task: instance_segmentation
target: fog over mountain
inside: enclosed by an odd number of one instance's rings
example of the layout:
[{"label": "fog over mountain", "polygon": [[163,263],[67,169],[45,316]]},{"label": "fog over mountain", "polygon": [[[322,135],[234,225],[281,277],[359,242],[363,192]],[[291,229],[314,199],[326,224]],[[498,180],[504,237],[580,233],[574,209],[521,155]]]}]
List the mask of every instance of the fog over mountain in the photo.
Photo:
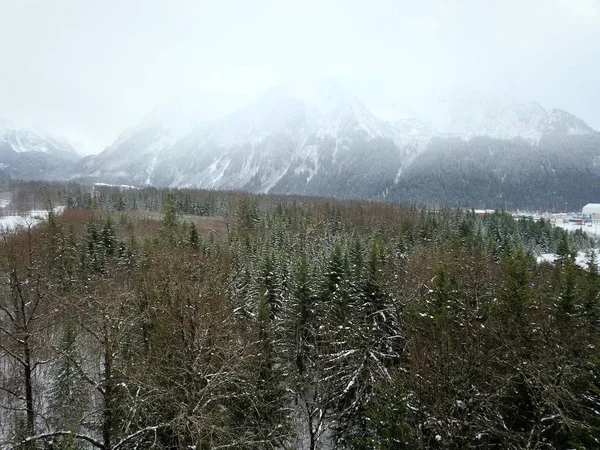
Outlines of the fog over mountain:
[{"label": "fog over mountain", "polygon": [[600,195],[600,134],[579,117],[561,109],[547,108],[535,102],[513,103],[508,99],[497,100],[476,92],[456,93],[439,104],[437,120],[420,114],[414,109],[388,97],[391,108],[384,117],[377,115],[353,92],[333,77],[296,78],[274,85],[257,98],[228,115],[224,110],[214,119],[203,105],[180,99],[149,111],[138,125],[126,130],[101,154],[81,158],[71,143],[43,132],[3,121],[0,130],[0,170],[13,178],[59,180],[209,189],[231,189],[262,193],[296,194],[413,202],[434,206],[549,209],[550,203],[569,204],[576,209]]},{"label": "fog over mountain", "polygon": [[579,207],[598,194],[596,186],[600,186],[600,134],[579,118],[561,109],[546,109],[535,102],[502,105],[481,101],[470,105],[452,104],[444,127],[438,128],[425,118],[413,117],[386,120],[373,114],[359,98],[335,81],[328,79],[314,83],[298,82],[277,85],[269,89],[259,98],[232,114],[213,121],[196,121],[193,116],[181,117],[181,122],[161,118],[162,110],[153,111],[139,126],[125,132],[101,154],[85,158],[75,166],[71,178],[77,180],[128,184],[215,189],[233,189],[261,193],[276,193],[377,199],[438,205],[544,209],[548,204],[548,192],[560,192],[558,200]]},{"label": "fog over mountain", "polygon": [[63,179],[68,175],[73,164],[81,157],[74,145],[64,138],[53,136],[43,131],[32,129],[4,120],[0,119],[0,170],[14,178],[35,179]]},{"label": "fog over mountain", "polygon": [[124,129],[137,126],[148,112],[164,104],[183,103],[193,104],[202,120],[216,120],[234,112],[260,97],[265,90],[291,77],[333,76],[358,97],[374,115],[385,120],[419,116],[444,124],[443,104],[459,96],[462,104],[474,103],[483,96],[501,105],[537,101],[546,108],[559,107],[581,118],[594,128],[600,129],[600,92],[597,88],[600,60],[600,20],[597,0],[513,0],[491,4],[470,0],[451,3],[439,0],[415,2],[405,0],[276,2],[271,0],[214,2],[139,0],[93,2],[88,0],[22,1],[0,0],[0,47],[4,62],[0,77],[0,117],[82,143],[85,154],[98,153],[111,145]]},{"label": "fog over mountain", "polygon": [[183,0],[166,3],[156,0],[95,3],[71,0],[51,2],[4,2],[0,19],[0,42],[6,69],[0,73],[0,116],[6,119],[0,130],[0,170],[13,178],[64,180],[215,189],[238,189],[254,192],[353,197],[423,203],[432,205],[547,208],[549,193],[576,208],[589,201],[598,201],[600,105],[600,18],[597,0],[510,1],[495,5],[467,0],[451,4],[442,1],[306,2],[285,5],[274,1],[201,3]]}]

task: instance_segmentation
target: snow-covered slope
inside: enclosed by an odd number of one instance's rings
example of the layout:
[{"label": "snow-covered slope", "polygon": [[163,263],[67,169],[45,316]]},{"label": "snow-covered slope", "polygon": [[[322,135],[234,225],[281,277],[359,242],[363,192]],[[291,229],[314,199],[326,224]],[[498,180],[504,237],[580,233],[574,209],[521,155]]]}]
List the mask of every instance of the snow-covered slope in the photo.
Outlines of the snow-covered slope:
[{"label": "snow-covered slope", "polygon": [[[190,127],[175,127],[171,125],[144,124],[123,134],[115,143],[95,158],[86,158],[79,166],[77,176],[105,181],[174,186],[237,189],[245,189],[258,192],[267,192],[292,170],[294,176],[305,174],[304,183],[309,183],[317,173],[339,156],[338,164],[344,164],[343,159],[356,158],[361,149],[356,143],[382,139],[394,146],[394,141],[402,141],[403,135],[410,137],[412,131],[388,123],[376,117],[353,95],[333,82],[312,87],[276,86],[243,109],[223,119]],[[403,151],[397,148],[398,158]]]},{"label": "snow-covered slope", "polygon": [[594,133],[593,129],[580,119],[564,111],[556,109],[546,110],[539,104],[534,102],[509,104],[490,100],[480,100],[467,102],[457,101],[449,106],[445,112],[445,117],[439,128],[442,134],[468,139],[475,136],[486,136],[501,139],[521,138],[531,143],[537,143],[543,135],[556,134],[585,134]]},{"label": "snow-covered slope", "polygon": [[73,146],[64,140],[21,126],[13,124],[5,120],[0,120],[0,167],[13,178],[34,179],[53,179],[64,178],[79,156]]},{"label": "snow-covered slope", "polygon": [[32,152],[38,152],[69,159],[77,159],[78,157],[76,150],[70,143],[42,132],[32,130],[28,128],[0,119],[0,146],[5,151],[11,150],[17,153]]},{"label": "snow-covered slope", "polygon": [[508,139],[519,137],[529,140],[538,140],[542,132],[539,125],[547,119],[547,113],[538,103],[528,103],[526,104],[519,104],[497,109],[478,111],[471,115],[461,119],[460,118],[450,125],[448,130],[449,134],[454,134],[464,137],[469,138],[473,136],[488,136],[501,139]]},{"label": "snow-covered slope", "polygon": [[595,131],[582,120],[579,118],[565,111],[558,109],[553,109],[549,111],[544,119],[540,124],[540,128],[543,130],[543,134],[583,135],[595,133]]},{"label": "snow-covered slope", "polygon": [[486,136],[501,140],[523,138],[531,150],[544,137],[596,134],[583,121],[561,110],[546,110],[537,103],[503,104],[496,102],[472,101],[448,107],[445,121],[437,129],[430,123],[411,116],[388,122],[376,116],[353,94],[333,81],[316,83],[290,83],[273,87],[245,107],[223,118],[209,122],[190,124],[146,120],[138,127],[124,132],[116,142],[98,156],[84,158],[77,166],[72,178],[123,184],[248,190],[254,192],[268,192],[384,198],[418,157],[429,150],[432,139],[459,138],[460,143],[478,136]]}]

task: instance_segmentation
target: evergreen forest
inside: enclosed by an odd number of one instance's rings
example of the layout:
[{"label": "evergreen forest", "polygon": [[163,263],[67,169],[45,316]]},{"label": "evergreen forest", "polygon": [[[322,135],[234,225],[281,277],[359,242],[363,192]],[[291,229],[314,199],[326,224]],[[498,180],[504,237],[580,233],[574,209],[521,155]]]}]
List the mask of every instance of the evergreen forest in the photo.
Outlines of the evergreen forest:
[{"label": "evergreen forest", "polygon": [[[361,201],[183,189],[129,188],[10,181],[13,208],[65,207],[39,224],[0,232],[0,449],[46,450],[239,449],[600,449],[600,278],[595,251],[598,243],[584,233],[568,233],[542,220],[516,219],[501,211],[483,216],[467,211]],[[543,252],[556,254],[555,262],[537,262]],[[587,264],[576,264],[576,252],[586,252]]]}]

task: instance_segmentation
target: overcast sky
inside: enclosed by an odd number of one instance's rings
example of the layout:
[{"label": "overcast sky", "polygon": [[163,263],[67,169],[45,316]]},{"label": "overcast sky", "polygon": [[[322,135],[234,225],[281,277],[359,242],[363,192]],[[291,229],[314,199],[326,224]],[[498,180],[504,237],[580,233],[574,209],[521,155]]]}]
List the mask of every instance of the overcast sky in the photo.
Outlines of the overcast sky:
[{"label": "overcast sky", "polygon": [[41,128],[84,144],[86,153],[101,151],[124,129],[138,124],[149,110],[178,98],[194,98],[198,110],[207,118],[222,115],[252,99],[279,80],[301,74],[335,76],[369,105],[388,98],[421,110],[435,97],[457,88],[472,89],[500,98],[508,96],[570,111],[600,130],[600,0],[409,0],[369,1],[285,0],[196,1],[170,0],[0,0],[0,117]]}]

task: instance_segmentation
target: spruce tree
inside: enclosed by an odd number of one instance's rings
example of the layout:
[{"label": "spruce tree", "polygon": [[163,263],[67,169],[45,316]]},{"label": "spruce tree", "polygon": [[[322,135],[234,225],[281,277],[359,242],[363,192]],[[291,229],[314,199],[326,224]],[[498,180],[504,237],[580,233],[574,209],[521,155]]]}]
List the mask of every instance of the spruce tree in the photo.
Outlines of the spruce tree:
[{"label": "spruce tree", "polygon": [[188,237],[188,242],[191,247],[196,250],[200,247],[201,239],[196,226],[194,222],[190,222]]},{"label": "spruce tree", "polygon": [[[84,419],[90,404],[90,395],[86,388],[86,382],[83,374],[82,363],[77,346],[77,335],[76,326],[71,320],[67,320],[63,328],[57,359],[53,362],[51,370],[52,378],[49,403],[52,425],[58,430],[66,430],[74,432],[80,432],[84,431],[86,424]],[[66,436],[60,440],[56,448],[73,449],[83,448],[82,443]]]},{"label": "spruce tree", "polygon": [[596,323],[600,318],[600,307],[599,303],[600,299],[600,278],[598,266],[596,261],[597,257],[597,252],[593,249],[589,249],[587,256],[587,260],[586,275],[584,291],[584,313],[588,316],[591,323]]},{"label": "spruce tree", "polygon": [[163,225],[165,232],[169,233],[173,233],[177,229],[178,221],[178,216],[174,198],[173,194],[170,192],[164,196],[163,203],[163,209],[164,213],[163,220]]}]

